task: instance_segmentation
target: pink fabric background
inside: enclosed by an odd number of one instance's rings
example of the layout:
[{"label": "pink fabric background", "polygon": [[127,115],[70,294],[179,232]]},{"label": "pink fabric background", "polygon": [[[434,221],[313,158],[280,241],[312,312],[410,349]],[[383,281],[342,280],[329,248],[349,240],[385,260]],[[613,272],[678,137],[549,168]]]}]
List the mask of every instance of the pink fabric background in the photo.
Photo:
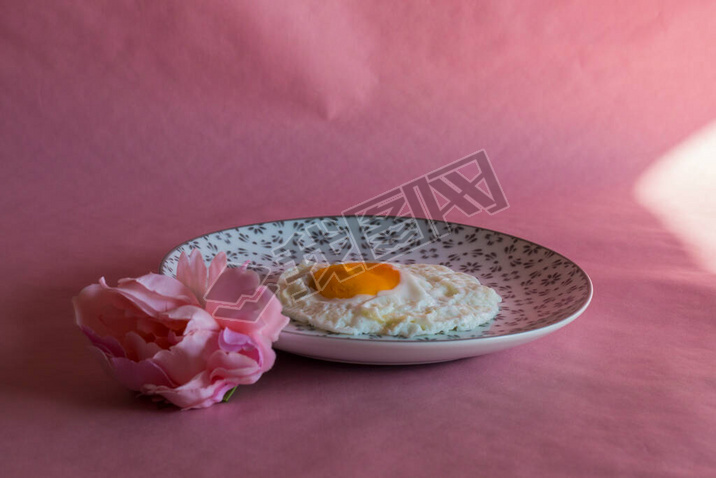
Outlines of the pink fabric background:
[{"label": "pink fabric background", "polygon": [[[2,235],[0,405],[3,476],[283,476],[581,476],[716,477],[716,271],[712,265],[716,213],[709,178],[716,178],[716,149],[694,167],[682,168],[677,185],[668,167],[661,181],[642,183],[664,159],[716,120],[716,5],[709,2],[393,2],[377,1],[255,2],[237,1],[0,2],[0,127]],[[230,404],[192,412],[163,411],[125,391],[104,375],[74,324],[70,298],[103,275],[111,282],[155,270],[165,252],[180,242],[209,231],[260,221],[334,213],[482,148],[489,155],[512,207],[496,215],[454,219],[526,237],[567,255],[587,270],[595,284],[595,299],[587,312],[564,330],[528,345],[483,357],[436,365],[386,368],[325,363],[280,353],[275,368],[256,384],[239,390]],[[691,220],[691,229],[669,219]]]}]

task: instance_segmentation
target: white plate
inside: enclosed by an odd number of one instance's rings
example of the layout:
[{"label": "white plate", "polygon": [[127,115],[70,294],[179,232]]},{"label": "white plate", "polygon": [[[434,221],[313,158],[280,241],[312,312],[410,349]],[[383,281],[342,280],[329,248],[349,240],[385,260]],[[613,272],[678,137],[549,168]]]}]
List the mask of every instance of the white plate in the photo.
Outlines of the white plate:
[{"label": "white plate", "polygon": [[219,251],[225,251],[231,264],[239,265],[250,259],[250,268],[257,271],[271,287],[285,268],[306,258],[316,261],[339,262],[363,260],[439,264],[474,275],[484,284],[495,289],[503,298],[498,317],[474,331],[403,338],[388,336],[355,336],[326,332],[293,321],[283,330],[275,349],[323,360],[369,364],[415,364],[448,361],[490,353],[532,341],[555,331],[577,318],[589,305],[593,292],[591,280],[581,268],[565,257],[538,244],[507,234],[467,225],[407,217],[381,216],[331,216],[287,220],[243,226],[211,233],[183,243],[168,253],[161,263],[160,273],[174,276],[177,261],[182,251],[198,248],[208,263]]}]

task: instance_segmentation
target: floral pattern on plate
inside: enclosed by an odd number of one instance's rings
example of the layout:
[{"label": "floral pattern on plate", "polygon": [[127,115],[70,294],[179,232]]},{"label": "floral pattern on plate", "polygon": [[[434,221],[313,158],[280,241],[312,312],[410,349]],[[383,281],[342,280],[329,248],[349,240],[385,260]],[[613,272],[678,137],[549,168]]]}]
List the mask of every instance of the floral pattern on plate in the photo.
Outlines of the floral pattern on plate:
[{"label": "floral pattern on plate", "polygon": [[408,264],[415,263],[438,264],[476,276],[481,283],[495,289],[503,298],[499,313],[495,319],[473,331],[420,336],[410,338],[372,335],[350,336],[323,331],[292,320],[282,333],[354,341],[389,342],[440,342],[488,339],[536,331],[571,321],[585,309],[591,299],[592,287],[589,277],[579,266],[560,254],[527,240],[495,231],[467,225],[407,217],[383,216],[329,216],[286,220],[243,226],[210,233],[183,243],[168,253],[161,263],[160,273],[174,276],[180,253],[199,248],[207,263],[220,251],[224,251],[234,267],[250,260],[249,268],[256,271],[270,287],[274,287],[278,275],[291,265],[305,259],[330,262],[367,261],[389,261]]}]

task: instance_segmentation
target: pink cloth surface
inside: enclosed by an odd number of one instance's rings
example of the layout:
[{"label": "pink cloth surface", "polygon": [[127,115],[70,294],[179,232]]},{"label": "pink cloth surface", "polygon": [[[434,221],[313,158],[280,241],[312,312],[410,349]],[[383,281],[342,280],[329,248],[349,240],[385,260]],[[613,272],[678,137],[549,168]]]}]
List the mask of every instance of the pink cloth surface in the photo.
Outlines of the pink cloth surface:
[{"label": "pink cloth surface", "polygon": [[[716,118],[716,5],[708,2],[387,2],[377,1],[323,2],[174,1],[0,2],[0,129],[2,229],[0,411],[3,476],[249,476],[532,476],[716,477],[716,326],[715,207],[716,159],[711,124]],[[376,367],[328,363],[279,352],[275,367],[256,384],[239,389],[230,403],[199,411],[162,410],[124,390],[104,374],[75,325],[70,298],[102,275],[110,282],[156,270],[163,255],[178,243],[214,230],[263,221],[336,213],[477,150],[486,150],[509,201],[506,211],[453,219],[518,235],[554,249],[577,262],[591,275],[595,288],[594,302],[582,316],[562,330],[530,344],[478,358],[424,366]]]}]

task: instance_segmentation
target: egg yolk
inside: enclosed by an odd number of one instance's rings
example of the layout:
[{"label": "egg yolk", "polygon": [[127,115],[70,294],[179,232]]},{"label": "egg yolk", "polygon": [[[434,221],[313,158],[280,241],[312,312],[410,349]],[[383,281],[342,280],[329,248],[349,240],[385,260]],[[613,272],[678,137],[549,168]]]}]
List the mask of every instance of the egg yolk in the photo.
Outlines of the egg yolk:
[{"label": "egg yolk", "polygon": [[320,269],[312,273],[313,284],[310,284],[325,298],[350,298],[360,294],[374,295],[383,290],[389,290],[395,288],[400,281],[400,272],[389,264],[375,263],[347,263],[331,265]]}]

